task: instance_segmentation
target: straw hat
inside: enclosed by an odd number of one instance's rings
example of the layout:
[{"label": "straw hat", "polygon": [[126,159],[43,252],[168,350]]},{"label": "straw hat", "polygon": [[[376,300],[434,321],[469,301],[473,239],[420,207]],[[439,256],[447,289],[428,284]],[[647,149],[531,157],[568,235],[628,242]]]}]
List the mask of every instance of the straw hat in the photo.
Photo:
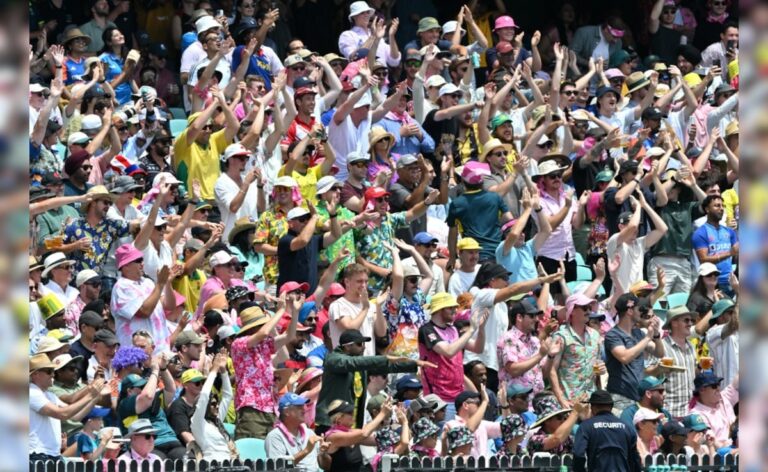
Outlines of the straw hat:
[{"label": "straw hat", "polygon": [[82,32],[79,28],[75,27],[68,30],[64,35],[61,42],[65,45],[72,40],[80,38],[85,39],[86,43],[89,44],[91,43],[91,38]]},{"label": "straw hat", "polygon": [[511,145],[503,143],[502,141],[496,138],[491,139],[483,145],[483,150],[478,159],[479,162],[485,162],[487,156],[490,152],[495,150],[499,148],[503,148],[509,153],[513,147]]},{"label": "straw hat", "polygon": [[38,370],[45,369],[55,369],[56,365],[52,362],[50,360],[46,354],[41,353],[30,357],[29,364],[29,372],[32,373]]},{"label": "straw hat", "polygon": [[251,217],[240,217],[235,223],[233,227],[230,231],[228,238],[229,244],[232,245],[235,237],[240,233],[246,231],[250,229],[256,229],[256,224]]},{"label": "straw hat", "polygon": [[100,199],[114,201],[117,199],[117,195],[110,193],[106,186],[102,185],[97,185],[90,188],[86,193],[86,195],[92,195],[92,200],[82,203],[81,207],[83,213],[87,213],[90,204]]},{"label": "straw hat", "polygon": [[266,324],[270,320],[270,316],[257,306],[251,306],[240,312],[239,316],[242,326],[238,334],[241,335],[245,333],[249,330]]},{"label": "straw hat", "polygon": [[382,127],[378,126],[371,127],[369,134],[369,148],[373,151],[375,144],[381,140],[389,137],[389,145],[387,152],[393,147],[395,142],[395,138],[393,134],[388,132]]}]

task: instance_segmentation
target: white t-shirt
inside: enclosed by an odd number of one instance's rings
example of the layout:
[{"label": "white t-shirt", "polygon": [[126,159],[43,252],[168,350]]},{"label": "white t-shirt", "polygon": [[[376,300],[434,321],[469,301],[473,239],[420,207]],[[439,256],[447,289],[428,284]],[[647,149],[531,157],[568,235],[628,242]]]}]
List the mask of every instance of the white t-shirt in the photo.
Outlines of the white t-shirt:
[{"label": "white t-shirt", "polygon": [[172,267],[176,260],[173,250],[169,243],[165,240],[162,240],[159,251],[155,249],[154,245],[150,241],[142,251],[144,259],[144,272],[146,276],[150,278],[153,282],[157,282],[157,271],[163,266]]},{"label": "white t-shirt", "polygon": [[30,384],[29,391],[29,404],[30,408],[29,425],[29,453],[40,453],[52,456],[60,456],[61,436],[61,421],[52,417],[43,415],[38,412],[49,403],[62,407],[67,406],[54,394],[47,391],[42,391],[36,384]]},{"label": "white t-shirt", "polygon": [[[88,363],[86,370],[86,375],[89,383],[93,381],[95,377],[96,372],[99,366],[98,360],[95,355],[89,358]],[[109,382],[114,377],[114,372],[112,368],[110,362],[109,368],[104,368],[104,377],[105,381]]]},{"label": "white t-shirt", "polygon": [[468,291],[475,279],[480,267],[477,263],[472,272],[466,272],[459,270],[457,270],[450,276],[448,284],[448,292],[455,297],[463,293]]},{"label": "white t-shirt", "polygon": [[472,308],[473,312],[482,308],[490,308],[491,312],[485,326],[485,342],[482,354],[477,354],[468,350],[465,351],[464,358],[465,363],[478,359],[482,361],[487,368],[499,371],[499,361],[497,351],[497,343],[500,336],[508,330],[509,326],[509,320],[507,306],[505,302],[494,303],[498,289],[480,289],[474,286],[470,292],[474,298]]},{"label": "white t-shirt", "polygon": [[644,254],[646,250],[645,244],[646,236],[637,238],[634,242],[625,243],[618,247],[618,242],[619,232],[610,237],[607,243],[607,254],[608,260],[612,260],[618,252],[621,258],[621,263],[618,270],[618,279],[624,290],[628,290],[630,286],[636,282],[643,280],[643,270]]},{"label": "white t-shirt", "polygon": [[739,334],[738,330],[733,333],[724,339],[720,338],[727,324],[713,326],[708,330],[706,336],[714,362],[713,368],[715,375],[724,379],[724,385],[729,385],[738,373],[739,369]]},{"label": "white t-shirt", "polygon": [[[102,269],[103,274],[110,277],[117,278],[118,273],[116,265],[115,253],[117,249],[124,244],[132,243],[135,238],[129,234],[115,241],[111,246]],[[107,218],[112,219],[129,222],[139,218],[144,222],[146,219],[146,215],[142,214],[134,205],[130,204],[126,207],[124,215],[120,213],[115,205],[111,205],[107,212]]]},{"label": "white t-shirt", "polygon": [[254,220],[258,220],[257,204],[258,194],[257,183],[253,182],[249,187],[241,205],[237,212],[234,213],[230,212],[229,207],[232,201],[237,197],[241,187],[230,177],[225,173],[221,173],[217,180],[214,189],[215,199],[221,215],[221,221],[226,225],[222,237],[223,240],[227,241],[230,232],[234,225],[236,220],[242,217],[250,217]]},{"label": "white t-shirt", "polygon": [[[216,66],[216,71],[222,72],[222,78],[219,82],[218,86],[223,89],[229,82],[232,76],[231,68],[231,64],[225,57],[219,60]],[[196,64],[191,70],[187,84],[192,89],[198,82],[198,71],[204,70],[211,61],[206,57]]]},{"label": "white t-shirt", "polygon": [[[330,304],[328,312],[330,323],[330,332],[333,348],[339,346],[339,338],[343,330],[337,325],[336,321],[344,317],[356,317],[362,309],[362,303],[353,303],[343,297]],[[362,335],[367,337],[371,337],[372,341],[366,343],[363,355],[367,356],[371,356],[375,355],[375,344],[373,328],[376,312],[375,303],[371,303],[365,319],[359,329]]]},{"label": "white t-shirt", "polygon": [[348,173],[346,161],[348,154],[354,151],[364,155],[368,154],[369,146],[368,136],[371,128],[372,116],[372,112],[369,112],[368,117],[361,122],[357,127],[353,123],[349,115],[338,125],[332,119],[328,131],[328,141],[331,145],[336,155],[335,164],[340,170],[336,175],[336,179],[342,182],[346,180]]}]

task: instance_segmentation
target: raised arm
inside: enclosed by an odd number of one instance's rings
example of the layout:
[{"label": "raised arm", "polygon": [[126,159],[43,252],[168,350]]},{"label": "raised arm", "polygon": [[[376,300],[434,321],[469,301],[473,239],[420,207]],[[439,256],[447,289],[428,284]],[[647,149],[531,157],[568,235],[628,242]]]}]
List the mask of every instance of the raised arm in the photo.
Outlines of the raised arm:
[{"label": "raised arm", "polygon": [[649,33],[654,34],[659,30],[660,24],[660,17],[664,6],[665,0],[656,0],[651,11],[648,24],[648,29]]},{"label": "raised arm", "polygon": [[668,227],[664,221],[646,201],[642,192],[639,192],[639,199],[640,205],[648,216],[654,227],[654,229],[645,236],[645,248],[649,249],[659,241],[668,231]]}]

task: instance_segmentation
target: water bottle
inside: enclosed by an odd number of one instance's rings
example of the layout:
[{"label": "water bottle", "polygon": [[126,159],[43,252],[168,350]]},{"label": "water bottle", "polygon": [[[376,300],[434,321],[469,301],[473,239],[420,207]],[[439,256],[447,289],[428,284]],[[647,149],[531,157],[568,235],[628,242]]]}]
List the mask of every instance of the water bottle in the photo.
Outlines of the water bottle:
[{"label": "water bottle", "polygon": [[480,66],[480,58],[479,54],[476,51],[471,54],[471,61],[474,68],[479,68]]}]

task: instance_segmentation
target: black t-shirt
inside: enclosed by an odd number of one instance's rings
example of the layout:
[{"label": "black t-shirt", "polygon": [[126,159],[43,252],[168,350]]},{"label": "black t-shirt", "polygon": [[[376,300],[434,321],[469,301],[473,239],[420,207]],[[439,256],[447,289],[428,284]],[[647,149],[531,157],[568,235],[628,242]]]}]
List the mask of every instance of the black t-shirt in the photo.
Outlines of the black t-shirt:
[{"label": "black t-shirt", "polygon": [[293,239],[298,236],[295,232],[289,231],[286,235],[279,239],[277,252],[279,276],[278,277],[277,287],[278,293],[281,286],[288,281],[307,282],[310,287],[308,293],[314,292],[318,282],[318,264],[319,254],[323,247],[323,235],[314,235],[310,240],[306,246],[296,251],[291,251],[290,246]]},{"label": "black t-shirt", "polygon": [[[413,190],[408,188],[398,182],[390,186],[390,205],[392,213],[409,210],[411,207],[406,206],[405,201],[409,197]],[[403,239],[406,243],[411,244],[413,236],[414,235],[427,230],[427,217],[425,212],[421,217],[415,219],[410,223],[409,227],[403,228],[398,228],[395,232],[397,238]],[[424,193],[424,199],[431,192],[432,188],[427,186]]]},{"label": "black t-shirt", "polygon": [[714,301],[706,296],[701,294],[697,292],[693,292],[690,296],[688,300],[686,305],[688,309],[697,313],[703,316],[705,314],[711,310]]},{"label": "black t-shirt", "polygon": [[70,353],[72,357],[81,356],[83,357],[83,361],[81,361],[81,380],[87,383],[87,369],[85,368],[88,364],[90,358],[95,354],[90,350],[83,345],[79,338],[70,345]]},{"label": "black t-shirt", "polygon": [[[459,122],[457,117],[446,119],[441,121],[437,121],[433,118],[439,109],[429,111],[422,125],[427,134],[433,138],[437,149],[439,149],[440,142],[444,139],[450,139],[450,142],[455,143],[459,133]],[[434,188],[440,186],[439,174],[442,157],[437,155],[437,153],[432,153],[425,156],[432,164],[436,172],[436,175],[431,184]]]},{"label": "black t-shirt", "polygon": [[673,29],[660,26],[659,27],[658,31],[651,36],[650,52],[659,56],[664,63],[671,64],[675,64],[677,61],[677,50],[680,45],[681,32]]},{"label": "black t-shirt", "polygon": [[[608,228],[611,235],[619,232],[618,223],[618,219],[621,213],[627,211],[632,211],[631,206],[630,199],[627,197],[621,205],[616,203],[615,196],[620,188],[612,187],[605,190],[604,195],[604,206]],[[646,200],[651,207],[656,207],[656,199],[654,193],[644,187],[641,187]],[[647,218],[644,212],[641,212],[641,219],[639,227],[638,237],[643,236],[647,234]]]},{"label": "black t-shirt", "polygon": [[612,157],[603,162],[596,159],[584,167],[579,164],[583,157],[578,157],[573,163],[572,170],[572,177],[577,197],[580,196],[585,190],[594,190],[595,180],[598,173],[606,167],[613,169]]},{"label": "black t-shirt", "polygon": [[195,405],[190,406],[181,396],[172,402],[167,412],[168,422],[180,441],[185,444],[180,435],[184,432],[191,433],[191,417],[195,410]]}]

